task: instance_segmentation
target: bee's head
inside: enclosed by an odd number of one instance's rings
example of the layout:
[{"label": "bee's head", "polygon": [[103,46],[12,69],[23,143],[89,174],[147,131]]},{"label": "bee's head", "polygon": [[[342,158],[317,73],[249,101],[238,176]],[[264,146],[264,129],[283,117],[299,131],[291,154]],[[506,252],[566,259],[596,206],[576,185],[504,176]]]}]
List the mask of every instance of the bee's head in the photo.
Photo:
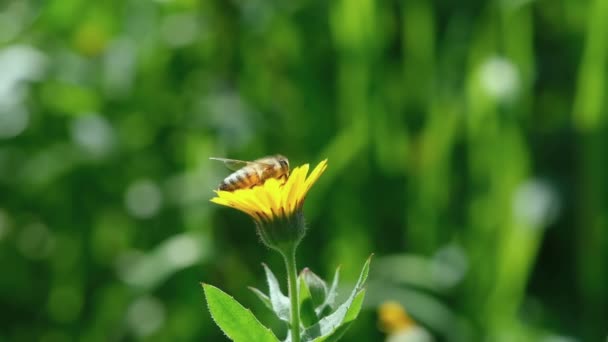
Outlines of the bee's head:
[{"label": "bee's head", "polygon": [[287,158],[281,155],[277,155],[276,157],[280,165],[282,170],[284,171],[286,175],[289,175],[289,162]]}]

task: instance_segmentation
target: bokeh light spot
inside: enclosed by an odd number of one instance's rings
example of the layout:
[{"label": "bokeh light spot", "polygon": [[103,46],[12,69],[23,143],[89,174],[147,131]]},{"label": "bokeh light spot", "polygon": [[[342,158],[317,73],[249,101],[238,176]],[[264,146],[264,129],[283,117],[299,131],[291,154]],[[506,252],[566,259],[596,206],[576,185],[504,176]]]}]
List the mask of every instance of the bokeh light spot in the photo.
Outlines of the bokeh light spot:
[{"label": "bokeh light spot", "polygon": [[548,182],[537,179],[532,179],[523,183],[517,188],[513,197],[512,208],[513,206],[513,214],[517,221],[535,228],[543,228],[554,221],[559,213],[560,207],[560,200],[556,191]]},{"label": "bokeh light spot", "polygon": [[201,248],[198,241],[190,236],[186,235],[182,235],[171,240],[166,246],[166,253],[168,261],[172,262],[177,267],[183,267],[191,265],[199,259],[202,253]]},{"label": "bokeh light spot", "polygon": [[40,80],[45,70],[46,62],[46,56],[38,50],[28,45],[12,45],[0,50],[0,104],[15,104],[23,99],[25,95],[23,91],[23,82]]},{"label": "bokeh light spot", "polygon": [[499,100],[507,101],[513,98],[519,90],[521,83],[520,77],[517,69],[511,61],[502,57],[492,57],[485,62],[481,67],[481,83],[482,87],[487,93],[489,95]]},{"label": "bokeh light spot", "polygon": [[125,204],[129,213],[134,216],[140,218],[150,218],[157,214],[161,207],[162,203],[162,194],[160,188],[155,182],[145,179],[139,180],[132,183],[127,189],[125,197]]},{"label": "bokeh light spot", "polygon": [[71,134],[73,142],[87,153],[87,155],[97,158],[103,157],[109,154],[113,147],[115,142],[115,135],[112,125],[102,116],[95,114],[87,114],[89,115],[80,116],[74,119],[71,124]]},{"label": "bokeh light spot", "polygon": [[23,228],[20,233],[17,240],[17,246],[20,252],[26,257],[32,259],[41,259],[49,256],[52,252],[54,248],[54,240],[52,235],[47,226],[41,223],[33,223]]},{"label": "bokeh light spot", "polygon": [[436,284],[444,288],[451,288],[458,284],[464,277],[468,269],[468,259],[463,249],[459,246],[454,244],[450,244],[439,249],[434,256],[430,265],[433,278]]},{"label": "bokeh light spot", "polygon": [[167,45],[174,47],[181,47],[193,43],[197,37],[199,30],[198,20],[194,14],[185,13],[183,14],[175,14],[165,17],[161,25],[161,33]]},{"label": "bokeh light spot", "polygon": [[47,305],[50,316],[55,320],[59,322],[71,322],[79,317],[83,303],[82,293],[77,287],[64,285],[66,286],[62,286],[54,287],[50,292]]},{"label": "bokeh light spot", "polygon": [[0,137],[5,139],[10,138],[17,136],[23,132],[27,128],[29,121],[29,112],[22,106],[10,106],[12,107],[4,108],[0,107]]},{"label": "bokeh light spot", "polygon": [[149,336],[158,330],[165,322],[165,308],[161,301],[154,297],[146,296],[138,299],[132,303],[127,312],[127,321],[128,325],[135,335],[141,338]]}]

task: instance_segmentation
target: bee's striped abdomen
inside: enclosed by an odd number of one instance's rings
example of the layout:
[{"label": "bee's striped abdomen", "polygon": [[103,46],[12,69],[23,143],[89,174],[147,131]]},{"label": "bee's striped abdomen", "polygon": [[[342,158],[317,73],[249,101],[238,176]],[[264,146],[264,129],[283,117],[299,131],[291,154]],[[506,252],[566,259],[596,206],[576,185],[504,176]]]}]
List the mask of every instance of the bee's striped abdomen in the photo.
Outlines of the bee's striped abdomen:
[{"label": "bee's striped abdomen", "polygon": [[256,171],[246,167],[239,170],[226,177],[220,185],[218,189],[226,191],[231,191],[239,189],[248,188],[255,185],[259,183],[259,178]]}]

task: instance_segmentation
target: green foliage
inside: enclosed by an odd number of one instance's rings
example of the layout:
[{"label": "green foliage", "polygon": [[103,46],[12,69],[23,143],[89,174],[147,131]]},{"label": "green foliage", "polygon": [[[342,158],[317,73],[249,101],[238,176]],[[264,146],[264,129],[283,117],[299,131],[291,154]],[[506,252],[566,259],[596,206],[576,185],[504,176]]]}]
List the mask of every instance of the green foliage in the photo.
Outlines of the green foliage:
[{"label": "green foliage", "polygon": [[299,276],[298,280],[299,284],[299,297],[302,323],[305,328],[315,323],[319,319],[315,311],[315,306],[312,299],[310,291],[307,284]]},{"label": "green foliage", "polygon": [[303,341],[313,341],[317,342],[329,340],[337,340],[344,333],[346,329],[358,315],[360,311],[365,294],[365,290],[363,287],[367,279],[369,272],[369,267],[371,260],[371,256],[364,265],[358,280],[348,299],[333,312],[322,318],[315,324],[309,327],[303,332]]},{"label": "green foliage", "polygon": [[328,289],[326,283],[317,275],[313,272],[306,268],[299,274],[299,282],[306,284],[312,302],[315,307],[318,307],[324,303],[328,294]]},{"label": "green foliage", "polygon": [[[222,341],[226,339],[200,304],[199,281],[217,285],[277,327],[285,325],[263,306],[244,285],[265,282],[259,262],[277,263],[268,249],[261,246],[249,218],[208,203],[219,183],[230,171],[208,160],[209,156],[249,160],[277,152],[288,156],[292,166],[328,158],[330,165],[304,204],[308,229],[297,255],[301,261],[319,274],[328,275],[341,263],[340,283],[355,283],[359,269],[352,262],[376,253],[360,318],[344,335],[345,340],[382,341],[387,335],[378,329],[376,310],[386,300],[398,300],[416,322],[440,341],[605,340],[608,317],[608,126],[606,102],[608,39],[606,0],[564,1],[297,0],[51,1],[0,1],[0,269],[0,341]],[[325,317],[341,303],[336,299],[315,317]],[[307,325],[315,319],[309,308],[301,313]]]},{"label": "green foliage", "polygon": [[[357,282],[349,297],[340,305],[331,310],[337,295],[339,268],[329,289],[324,281],[308,269],[304,269],[298,278],[300,307],[302,322],[301,338],[303,342],[337,341],[344,333],[356,318],[361,310],[366,291],[364,286],[369,274],[371,256],[363,266]],[[254,288],[250,288],[264,304],[274,312],[279,319],[289,322],[290,303],[288,298],[282,294],[278,282],[270,269],[264,264],[269,290],[269,296]],[[316,300],[313,299],[311,288],[315,288]],[[272,298],[276,298],[274,304]]]},{"label": "green foliage", "polygon": [[263,303],[268,309],[273,310],[273,307],[270,298],[260,290],[256,288],[252,287],[249,287],[249,288]]},{"label": "green foliage", "polygon": [[337,308],[335,302],[337,296],[340,268],[337,268],[330,288],[328,287],[326,282],[313,272],[306,267],[300,274],[299,278],[300,288],[300,301],[302,304],[303,316],[308,316],[311,321],[316,321],[326,316]]},{"label": "green foliage", "polygon": [[270,329],[263,326],[250,311],[242,306],[232,297],[217,288],[207,284],[203,284],[203,286],[209,309],[215,322],[230,339],[236,342],[258,341],[263,342],[267,342],[278,341]]},{"label": "green foliage", "polygon": [[267,265],[263,264],[269,289],[269,293],[268,297],[270,300],[272,310],[274,311],[278,318],[286,322],[289,322],[290,316],[290,302],[289,298],[282,293],[280,287],[278,280]]}]

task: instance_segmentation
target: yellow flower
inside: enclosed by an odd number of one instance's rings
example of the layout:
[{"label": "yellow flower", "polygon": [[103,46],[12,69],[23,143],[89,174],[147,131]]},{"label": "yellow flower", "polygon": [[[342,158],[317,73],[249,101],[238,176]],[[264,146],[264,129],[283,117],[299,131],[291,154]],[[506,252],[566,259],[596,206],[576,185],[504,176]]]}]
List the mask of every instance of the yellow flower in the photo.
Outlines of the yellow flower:
[{"label": "yellow flower", "polygon": [[380,327],[382,331],[389,333],[393,333],[411,328],[415,324],[409,316],[405,310],[402,305],[397,302],[393,301],[387,301],[380,305],[378,311]]},{"label": "yellow flower", "polygon": [[240,189],[233,191],[215,190],[217,196],[211,199],[212,202],[237,209],[252,217],[256,223],[262,241],[272,248],[283,250],[286,243],[290,247],[296,246],[304,235],[305,229],[302,211],[302,206],[309,190],[325,170],[327,166],[327,160],[322,160],[307,177],[310,165],[307,164],[294,168],[286,180],[282,180],[273,178],[266,180],[263,184],[246,189]]},{"label": "yellow flower", "polygon": [[388,301],[381,304],[378,309],[379,323],[379,329],[388,334],[385,342],[432,342],[434,341],[433,337],[423,326],[417,325],[409,315],[401,304],[395,301]]},{"label": "yellow flower", "polygon": [[246,189],[241,189],[233,191],[228,191],[216,190],[217,197],[212,198],[211,201],[218,204],[234,208],[247,213],[257,221],[269,221],[278,216],[289,216],[293,214],[295,210],[301,207],[308,192],[312,186],[318,179],[325,170],[327,166],[327,159],[317,165],[310,175],[306,178],[309,168],[308,164],[294,168],[286,181],[272,178],[267,180],[261,185]]}]

